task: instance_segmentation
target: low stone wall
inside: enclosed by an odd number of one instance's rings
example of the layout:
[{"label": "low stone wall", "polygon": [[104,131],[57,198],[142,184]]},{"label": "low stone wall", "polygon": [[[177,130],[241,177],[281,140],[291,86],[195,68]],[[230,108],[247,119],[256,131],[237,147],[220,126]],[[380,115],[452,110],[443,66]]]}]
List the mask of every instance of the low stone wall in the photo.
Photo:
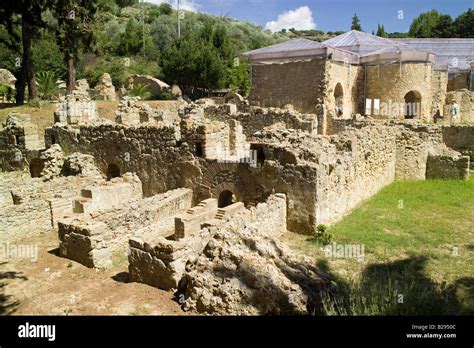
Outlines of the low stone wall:
[{"label": "low stone wall", "polygon": [[81,196],[74,201],[74,212],[77,213],[91,214],[100,210],[105,211],[119,207],[133,200],[136,200],[142,198],[142,194],[141,181],[135,176],[127,176],[125,174],[123,178],[114,178],[112,179],[104,185],[96,186],[91,186],[81,189]]},{"label": "low stone wall", "polygon": [[180,239],[195,233],[201,229],[201,224],[209,220],[214,219],[217,213],[218,209],[218,204],[217,199],[208,199],[199,203],[197,206],[190,209],[183,214],[179,215],[175,217],[175,238]]},{"label": "low stone wall", "polygon": [[303,114],[291,110],[275,108],[270,108],[250,107],[248,111],[244,112],[239,111],[239,112],[230,113],[222,106],[220,107],[213,106],[205,108],[204,113],[205,117],[216,120],[229,122],[227,121],[234,119],[242,125],[244,134],[248,137],[252,135],[255,132],[261,130],[266,127],[274,125],[279,123],[284,125],[288,128],[302,130],[309,133],[317,133],[318,122],[315,114]]},{"label": "low stone wall", "polygon": [[465,156],[452,156],[454,155],[446,155],[428,156],[426,168],[426,179],[448,179],[467,180],[469,177],[469,166],[470,162],[469,157]]},{"label": "low stone wall", "polygon": [[160,236],[145,235],[133,237],[129,240],[130,249],[129,258],[129,271],[130,281],[148,284],[166,290],[176,288],[184,273],[186,264],[190,259],[194,258],[201,253],[208,242],[216,231],[215,227],[201,229],[196,233],[177,241],[170,240]]},{"label": "low stone wall", "polygon": [[102,214],[98,213],[90,215],[82,214],[77,214],[73,217],[59,222],[60,255],[76,261],[88,267],[104,268],[111,266],[111,257],[113,252],[125,248],[129,238],[142,228],[154,224],[167,223],[173,216],[186,210],[191,206],[192,198],[192,190],[181,188],[147,198],[132,201],[121,208],[116,208]]},{"label": "low stone wall", "polygon": [[471,168],[474,161],[474,125],[452,125],[448,126],[442,126],[442,134],[443,142],[449,147],[457,151],[466,156],[470,156]]},{"label": "low stone wall", "polygon": [[187,262],[193,262],[206,248],[219,228],[231,225],[236,228],[250,228],[265,236],[272,237],[277,237],[286,231],[286,196],[282,194],[276,194],[269,197],[267,201],[247,210],[242,203],[236,203],[227,207],[219,209],[216,217],[209,218],[207,222],[202,222],[200,228],[188,233],[177,241],[160,234],[152,229],[141,230],[138,235],[130,238],[129,269],[130,277],[132,281],[144,283],[167,290],[177,288],[179,283],[186,271]]},{"label": "low stone wall", "polygon": [[2,207],[0,215],[0,241],[7,240],[11,240],[24,237],[28,235],[35,235],[49,231],[53,228],[51,221],[50,206],[46,200],[36,200],[20,205],[11,205]]},{"label": "low stone wall", "polygon": [[[9,239],[14,238],[20,238],[28,235],[37,234],[55,229],[60,218],[73,215],[73,198],[77,196],[78,192],[78,187],[82,185],[89,185],[94,182],[101,182],[101,178],[74,177],[76,176],[55,178],[51,181],[45,182],[38,178],[31,178],[18,176],[16,182],[7,182],[2,195],[3,200],[0,206],[0,238],[4,237]],[[0,180],[8,174],[2,173]]]}]

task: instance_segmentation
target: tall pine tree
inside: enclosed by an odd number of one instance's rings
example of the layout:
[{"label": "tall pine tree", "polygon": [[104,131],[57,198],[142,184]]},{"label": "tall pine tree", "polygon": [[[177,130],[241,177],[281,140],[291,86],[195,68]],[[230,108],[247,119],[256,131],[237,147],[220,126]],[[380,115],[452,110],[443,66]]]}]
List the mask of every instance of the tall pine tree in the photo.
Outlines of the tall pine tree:
[{"label": "tall pine tree", "polygon": [[362,31],[361,24],[360,26],[360,21],[356,13],[355,13],[353,17],[352,16],[352,21],[351,30],[355,30]]},{"label": "tall pine tree", "polygon": [[52,7],[58,21],[58,27],[56,33],[58,44],[62,49],[64,55],[64,59],[67,65],[66,88],[68,95],[74,90],[76,81],[76,72],[79,55],[80,50],[90,50],[94,39],[92,27],[94,22],[94,18],[97,8],[96,1],[84,0],[52,0]]},{"label": "tall pine tree", "polygon": [[23,104],[25,99],[25,87],[28,86],[28,96],[30,101],[38,97],[35,75],[35,71],[32,56],[32,41],[38,33],[39,28],[46,26],[42,18],[42,14],[48,3],[44,0],[2,0],[0,3],[0,22],[7,30],[11,37],[20,39],[14,29],[19,26],[21,27],[21,35],[22,51],[20,75],[17,81],[17,91],[16,100],[17,104]]}]

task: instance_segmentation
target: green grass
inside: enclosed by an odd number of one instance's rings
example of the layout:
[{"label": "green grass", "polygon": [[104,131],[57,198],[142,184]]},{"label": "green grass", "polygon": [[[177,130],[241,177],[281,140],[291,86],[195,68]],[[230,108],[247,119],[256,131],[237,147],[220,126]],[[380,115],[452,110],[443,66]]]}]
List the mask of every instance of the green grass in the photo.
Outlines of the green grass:
[{"label": "green grass", "polygon": [[[326,258],[321,250],[317,252],[320,266],[335,277],[339,287],[338,295],[329,295],[325,302],[325,314],[357,314],[361,315],[384,314],[451,314],[474,313],[474,174],[469,181],[441,180],[413,181],[397,181],[385,188],[329,230],[333,237],[333,242],[340,244],[364,244],[365,257],[363,262],[348,258],[336,259]],[[314,245],[321,245],[307,240]]]}]

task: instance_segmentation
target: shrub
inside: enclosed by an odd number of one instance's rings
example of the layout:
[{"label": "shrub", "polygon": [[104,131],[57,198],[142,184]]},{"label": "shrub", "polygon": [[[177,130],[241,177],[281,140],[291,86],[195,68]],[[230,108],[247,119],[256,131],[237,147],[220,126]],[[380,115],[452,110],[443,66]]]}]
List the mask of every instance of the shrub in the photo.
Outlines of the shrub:
[{"label": "shrub", "polygon": [[134,84],[132,89],[129,93],[130,96],[137,96],[141,98],[143,100],[149,99],[150,98],[152,94],[150,90],[149,86],[139,83],[138,84]]},{"label": "shrub", "polygon": [[327,233],[327,226],[323,224],[319,224],[316,228],[317,230],[316,234],[312,237],[312,241],[314,242],[321,243],[324,245],[326,245],[330,244],[332,239],[332,235],[329,233]]},{"label": "shrub", "polygon": [[9,101],[13,98],[15,93],[14,92],[13,88],[7,85],[1,84],[0,85],[0,96],[3,100],[4,101]]},{"label": "shrub", "polygon": [[59,84],[57,75],[51,71],[38,72],[36,79],[38,86],[38,91],[42,99],[46,100],[50,100],[57,96],[59,92]]}]

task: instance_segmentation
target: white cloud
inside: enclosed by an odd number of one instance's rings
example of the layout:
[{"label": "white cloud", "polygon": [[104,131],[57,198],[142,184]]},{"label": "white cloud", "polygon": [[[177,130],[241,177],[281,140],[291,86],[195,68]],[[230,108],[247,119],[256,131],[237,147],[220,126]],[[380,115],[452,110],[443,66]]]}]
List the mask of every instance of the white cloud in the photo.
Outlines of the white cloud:
[{"label": "white cloud", "polygon": [[279,15],[276,21],[271,21],[266,23],[266,28],[274,32],[280,31],[282,29],[287,29],[294,28],[298,30],[304,30],[315,29],[316,25],[314,22],[311,9],[307,6],[303,6],[296,9],[285,12]]},{"label": "white cloud", "polygon": [[[180,9],[193,12],[198,12],[199,5],[193,0],[180,0]],[[178,1],[176,0],[146,0],[144,1],[156,4],[167,3],[171,5],[175,9],[177,9],[177,5]]]}]

